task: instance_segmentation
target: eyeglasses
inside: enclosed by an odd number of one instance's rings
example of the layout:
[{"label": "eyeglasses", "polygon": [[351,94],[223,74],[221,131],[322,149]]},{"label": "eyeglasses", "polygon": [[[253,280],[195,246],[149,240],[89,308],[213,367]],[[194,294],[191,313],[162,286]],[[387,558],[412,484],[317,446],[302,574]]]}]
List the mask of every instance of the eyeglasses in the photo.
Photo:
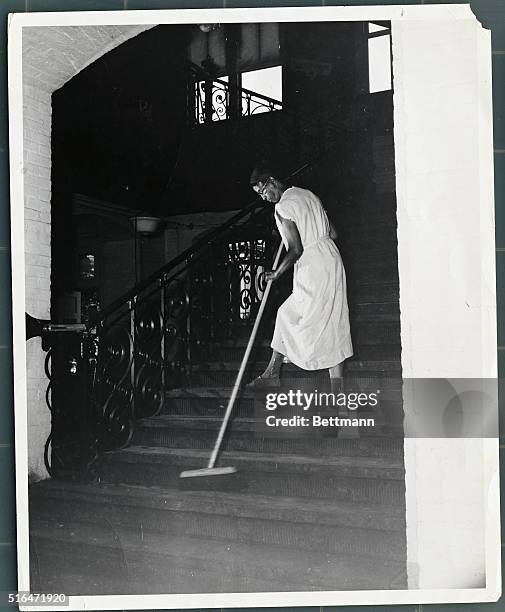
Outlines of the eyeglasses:
[{"label": "eyeglasses", "polygon": [[271,178],[269,177],[261,188],[256,188],[256,186],[254,186],[254,191],[261,197],[263,197],[267,187],[271,181]]}]

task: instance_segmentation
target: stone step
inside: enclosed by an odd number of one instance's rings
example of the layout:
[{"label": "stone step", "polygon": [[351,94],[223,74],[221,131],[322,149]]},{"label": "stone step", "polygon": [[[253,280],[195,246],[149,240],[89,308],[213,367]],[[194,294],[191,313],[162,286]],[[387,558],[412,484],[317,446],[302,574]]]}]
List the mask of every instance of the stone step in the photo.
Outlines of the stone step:
[{"label": "stone step", "polygon": [[[318,406],[312,394],[312,401],[314,405],[309,412],[326,416],[340,416],[352,418],[375,418],[374,428],[361,427],[359,431],[360,435],[374,437],[394,437],[402,434],[403,414],[402,385],[401,379],[378,378],[347,379],[345,388],[346,398],[351,398],[351,393],[376,393],[377,406],[361,405],[354,411],[347,411],[340,402],[344,400],[336,394],[328,395],[331,391],[327,381],[316,378],[308,379],[304,371],[302,376],[298,377],[283,374],[282,386],[259,390],[241,389],[235,402],[234,417],[258,417],[264,420],[267,415],[266,404],[270,394],[291,393],[290,405],[277,408],[276,412],[279,416],[286,417],[304,413],[303,406],[299,407],[300,400],[292,394],[298,393],[317,394]],[[224,373],[212,372],[208,376],[216,378],[205,385],[166,391],[161,413],[165,415],[206,416],[223,417],[235,380],[236,372],[230,371]],[[306,430],[298,428],[295,433],[306,438],[328,435],[334,436],[338,433],[346,436],[345,430],[333,429],[335,433],[310,427]],[[223,386],[223,379],[228,376],[228,386]],[[250,372],[251,376],[247,380],[257,373]]]},{"label": "stone step", "polygon": [[400,321],[400,313],[398,307],[394,308],[386,306],[392,303],[385,303],[384,308],[379,309],[375,312],[362,312],[358,310],[356,311],[350,312],[350,319],[356,324],[375,325],[390,324],[399,325]]},{"label": "stone step", "polygon": [[[376,366],[380,371],[384,371],[383,364],[393,365],[394,371],[398,371],[401,353],[400,342],[386,346],[370,345],[363,347],[354,347],[355,355],[346,361],[345,368],[355,369],[355,366],[350,366],[351,362],[358,361],[361,365],[357,368],[361,371],[366,371],[372,374],[376,371]],[[239,341],[232,341],[227,347],[226,343],[221,343],[210,350],[207,358],[204,362],[215,362],[219,363],[232,362],[236,362],[240,363],[245,350],[245,342]],[[271,334],[268,337],[257,339],[250,356],[249,363],[262,363],[269,360],[271,355],[270,343],[271,341]]]},{"label": "stone step", "polygon": [[[265,453],[344,456],[393,457],[403,458],[403,438],[352,438],[339,437],[320,428],[310,428],[306,431],[302,428],[267,427],[265,423],[267,412],[263,418],[237,416],[231,420],[223,444],[223,450]],[[132,441],[133,446],[150,446],[172,448],[190,448],[208,450],[212,448],[222,421],[222,417],[212,416],[163,415],[137,421]]]},{"label": "stone step", "polygon": [[350,239],[338,241],[337,245],[341,254],[345,267],[350,262],[369,262],[383,260],[394,261],[394,257],[397,253],[397,241],[396,236],[390,236],[385,241],[381,236],[373,240],[368,238],[362,239],[358,243]]},{"label": "stone step", "polygon": [[[70,518],[59,518],[58,524],[51,518],[32,524],[32,538],[45,565],[58,566],[51,574],[53,578],[51,589],[43,592],[64,592],[68,594],[88,594],[83,589],[83,573],[77,575],[70,569],[75,567],[77,559],[86,566],[87,586],[95,589],[91,594],[143,594],[174,593],[251,592],[406,588],[406,584],[398,581],[398,576],[405,576],[405,563],[356,555],[333,555],[316,551],[305,551],[302,555],[288,547],[240,543],[146,531],[137,527],[115,529],[119,536],[115,544],[108,547],[102,544],[110,539],[111,527],[98,521],[90,523],[80,522]],[[108,574],[113,568],[114,582],[104,576],[101,565],[97,566],[97,559],[110,561]],[[118,554],[123,557],[118,564]]]},{"label": "stone step", "polygon": [[[382,196],[377,196],[372,203],[353,203],[349,209],[349,214],[341,216],[336,223],[337,232],[341,227],[341,233],[347,234],[348,228],[353,229],[357,229],[361,228],[364,231],[369,230],[375,227],[396,227],[396,202],[384,200],[380,203],[375,199]],[[373,224],[366,221],[373,219]]]},{"label": "stone step", "polygon": [[[396,216],[393,210],[379,210],[372,208],[363,212],[364,219],[358,219],[355,214],[351,215],[350,219],[343,222],[340,235],[345,236],[363,233],[369,234],[375,232],[380,233],[390,231],[396,231],[397,227]],[[373,224],[366,221],[370,219],[373,220]]]},{"label": "stone step", "polygon": [[52,487],[46,487],[43,493],[32,493],[33,503],[39,518],[54,520],[55,509],[73,520],[93,523],[106,512],[107,520],[123,528],[141,528],[145,538],[145,533],[189,536],[199,538],[212,538],[230,542],[264,544],[334,554],[357,554],[396,560],[401,559],[405,551],[405,527],[404,508],[392,507],[385,508],[370,504],[317,499],[280,497],[215,491],[183,490],[176,488],[98,484],[93,486],[58,483]]},{"label": "stone step", "polygon": [[[348,302],[351,304],[358,304],[370,302],[380,303],[381,302],[393,302],[398,304],[399,288],[398,272],[396,267],[385,270],[381,270],[371,266],[369,270],[360,270],[357,263],[350,262],[346,267],[346,272],[348,292]],[[269,307],[272,314],[277,308],[291,292],[291,284],[271,296]],[[265,320],[269,319],[268,315]]]},{"label": "stone step", "polygon": [[399,284],[397,280],[393,280],[389,282],[382,282],[378,284],[370,280],[364,280],[350,286],[348,292],[348,298],[351,309],[351,305],[372,302],[398,301],[399,297]]},{"label": "stone step", "polygon": [[397,234],[396,229],[392,230],[388,229],[382,233],[377,231],[365,232],[357,232],[354,236],[351,234],[342,237],[338,243],[338,247],[345,265],[350,261],[369,261],[373,258],[370,257],[371,253],[382,252],[389,260],[397,251]]},{"label": "stone step", "polygon": [[[375,359],[363,360],[353,356],[345,361],[345,369],[348,376],[352,377],[370,379],[381,378],[383,373],[387,372],[391,372],[392,379],[401,377],[401,365],[399,359],[400,355],[399,351],[394,351],[393,347],[388,347],[389,353],[384,349],[378,349],[375,347],[369,347],[368,350]],[[206,371],[226,371],[237,372],[240,366],[240,359],[229,361],[208,361],[193,365],[193,372]],[[306,377],[310,377],[311,372],[302,370],[293,364],[286,362],[283,366],[283,372],[302,372]],[[265,341],[264,351],[260,355],[264,354],[264,359],[255,361],[259,367],[267,364],[271,350],[267,345],[269,341]],[[316,377],[321,377],[326,381],[328,377],[328,373],[324,370],[319,370],[315,372]],[[245,347],[232,347],[243,354]]]},{"label": "stone step", "polygon": [[353,293],[362,285],[366,285],[381,286],[385,284],[399,284],[398,275],[398,270],[395,268],[383,270],[383,269],[374,267],[364,270],[357,270],[352,265],[347,272],[347,285],[349,293]]},{"label": "stone step", "polygon": [[219,466],[233,465],[238,471],[229,477],[179,479],[180,471],[205,467],[210,457],[210,450],[188,449],[170,449],[163,447],[130,446],[126,449],[103,456],[101,480],[147,486],[154,485],[203,488],[208,487],[227,491],[231,490],[256,495],[299,497],[373,503],[379,505],[404,506],[404,475],[403,460],[393,457],[318,457],[232,451],[223,452],[219,459]]},{"label": "stone step", "polygon": [[[344,377],[349,380],[349,387],[357,386],[362,378],[363,382],[383,378],[387,372],[392,384],[394,379],[399,380],[401,376],[400,349],[393,344],[384,346],[374,345],[358,345],[354,347],[355,355],[345,361],[344,370]],[[191,372],[192,382],[195,386],[206,386],[206,382],[199,383],[204,374],[210,376],[216,382],[221,375],[223,385],[233,385],[235,378],[235,373],[238,372],[245,348],[239,346],[219,351],[216,360],[202,362],[194,365]],[[281,372],[284,386],[288,385],[288,378],[294,381],[305,378],[308,384],[312,381],[314,385],[329,385],[329,377],[328,370],[316,370],[312,371],[304,370],[291,363],[284,363]],[[264,370],[271,355],[271,350],[268,345],[269,341],[265,340],[262,347],[258,347],[250,357],[248,363],[244,381],[248,380]],[[224,353],[225,359],[218,359]],[[231,359],[225,358],[231,355]]]},{"label": "stone step", "polygon": [[392,250],[391,253],[380,258],[365,258],[361,260],[356,260],[352,258],[344,261],[346,272],[351,268],[356,271],[361,271],[365,272],[369,270],[390,271],[398,271],[398,258],[396,250]]},{"label": "stone step", "polygon": [[351,330],[353,342],[356,346],[377,345],[400,345],[400,321],[360,322],[351,321]]},{"label": "stone step", "polygon": [[[304,401],[300,393],[317,394],[311,396],[312,408],[322,410],[326,409],[330,411],[346,407],[337,400],[340,392],[347,394],[364,392],[377,393],[378,404],[372,403],[371,407],[364,403],[351,409],[360,412],[373,413],[373,406],[384,402],[402,402],[402,380],[398,377],[390,378],[347,376],[344,380],[344,391],[334,391],[331,396],[330,379],[323,370],[320,375],[306,376],[309,372],[298,369],[290,364],[285,364],[285,371],[283,371],[280,385],[263,389],[252,389],[242,386],[237,396],[238,400],[254,404],[259,411],[256,416],[263,416],[266,398],[268,394],[290,393],[289,403],[285,409],[290,414],[297,410],[301,412],[299,405]],[[228,386],[222,385],[202,385],[170,390],[165,393],[165,398],[185,398],[194,399],[203,398],[223,400],[227,400],[231,395],[237,372],[228,371],[232,383]]]},{"label": "stone step", "polygon": [[399,321],[400,317],[399,305],[397,300],[382,301],[382,302],[377,301],[354,303],[350,300],[350,310],[349,312],[351,320],[357,316],[364,315],[371,317],[379,316],[387,314],[395,316]]},{"label": "stone step", "polygon": [[356,261],[348,257],[344,263],[345,267],[348,288],[352,287],[356,284],[362,282],[372,282],[376,284],[398,282],[399,277],[397,259],[379,260],[374,259],[361,261]]},{"label": "stone step", "polygon": [[372,321],[374,320],[379,321],[381,316],[390,316],[396,320],[400,320],[400,311],[398,302],[393,300],[394,301],[372,302],[351,303],[351,307],[349,312],[351,320],[361,316],[367,316]]},{"label": "stone step", "polygon": [[[391,342],[400,343],[400,320],[399,311],[381,312],[377,313],[371,312],[350,312],[350,319],[353,326],[353,340],[357,343],[376,343],[379,341],[386,344]],[[246,346],[250,336],[252,327],[246,326],[234,330],[233,338],[224,338],[215,342],[225,347],[240,345]],[[271,325],[263,325],[255,343],[256,346],[263,346],[269,344],[273,329],[273,321]]]},{"label": "stone step", "polygon": [[[350,300],[349,313],[351,321],[359,334],[361,328],[365,329],[367,335],[380,335],[384,327],[398,329],[398,336],[395,341],[399,343],[400,315],[398,302],[390,299],[383,300],[369,299],[360,300],[356,294],[354,300]],[[216,337],[214,341],[215,345],[214,350],[246,345],[252,329],[252,322],[250,325],[236,326],[228,337]],[[270,319],[264,319],[261,323],[255,343],[255,348],[269,344],[275,322],[276,308],[272,308]],[[367,285],[366,291],[370,290],[371,285]],[[281,302],[276,306],[280,306]]]},{"label": "stone step", "polygon": [[[188,383],[192,387],[211,387],[222,386],[233,387],[240,365],[239,361],[232,362],[222,362],[224,367],[220,368],[220,363],[200,365],[194,368]],[[282,384],[286,389],[310,386],[324,391],[329,390],[329,377],[328,370],[316,371],[307,371],[290,364],[284,364],[282,368]],[[363,383],[371,384],[379,377],[374,375],[375,371],[367,370],[363,367],[355,364],[362,363],[349,360],[345,367],[346,377],[348,381],[348,390],[353,391],[360,380],[357,377],[363,372]],[[250,359],[242,383],[245,384],[263,372],[267,365],[268,361]],[[388,368],[382,371],[394,372],[394,366],[388,362],[381,362],[381,366]],[[359,350],[368,348],[357,346]]]}]

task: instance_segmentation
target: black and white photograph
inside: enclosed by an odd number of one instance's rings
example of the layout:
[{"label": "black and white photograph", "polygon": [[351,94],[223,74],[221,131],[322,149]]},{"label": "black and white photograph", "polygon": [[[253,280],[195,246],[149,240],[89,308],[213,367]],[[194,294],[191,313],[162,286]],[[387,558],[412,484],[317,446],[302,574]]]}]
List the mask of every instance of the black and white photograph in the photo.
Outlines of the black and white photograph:
[{"label": "black and white photograph", "polygon": [[50,13],[12,14],[9,26],[9,81],[17,506],[19,591],[46,595],[29,608],[124,609],[496,601],[501,592],[498,462],[496,327],[490,37],[466,5]]}]

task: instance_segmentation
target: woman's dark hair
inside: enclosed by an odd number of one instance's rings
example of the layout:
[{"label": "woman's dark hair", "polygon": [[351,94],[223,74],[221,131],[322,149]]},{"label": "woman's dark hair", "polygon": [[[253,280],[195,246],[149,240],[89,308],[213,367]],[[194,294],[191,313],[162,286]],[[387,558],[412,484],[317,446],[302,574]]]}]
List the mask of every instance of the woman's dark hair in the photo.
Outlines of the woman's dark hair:
[{"label": "woman's dark hair", "polygon": [[280,180],[282,179],[282,175],[277,167],[273,165],[270,161],[266,160],[262,160],[255,166],[251,174],[250,179],[250,185],[255,185],[259,182],[263,183],[270,177]]}]

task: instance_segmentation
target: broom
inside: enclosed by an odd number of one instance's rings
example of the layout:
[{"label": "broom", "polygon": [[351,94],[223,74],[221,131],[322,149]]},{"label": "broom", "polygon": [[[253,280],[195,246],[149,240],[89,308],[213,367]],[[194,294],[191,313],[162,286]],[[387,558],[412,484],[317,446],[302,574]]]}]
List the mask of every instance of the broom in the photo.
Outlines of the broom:
[{"label": "broom", "polygon": [[[226,410],[207,468],[183,471],[179,478],[199,477],[223,475],[231,474],[237,472],[236,468],[232,466],[226,467],[214,467],[216,462],[223,439],[240,386],[261,320],[266,304],[271,287],[272,281],[268,281],[261,302],[251,334],[244,354],[241,363]],[[276,270],[278,265],[283,246],[281,240],[274,262],[272,270]]]}]

